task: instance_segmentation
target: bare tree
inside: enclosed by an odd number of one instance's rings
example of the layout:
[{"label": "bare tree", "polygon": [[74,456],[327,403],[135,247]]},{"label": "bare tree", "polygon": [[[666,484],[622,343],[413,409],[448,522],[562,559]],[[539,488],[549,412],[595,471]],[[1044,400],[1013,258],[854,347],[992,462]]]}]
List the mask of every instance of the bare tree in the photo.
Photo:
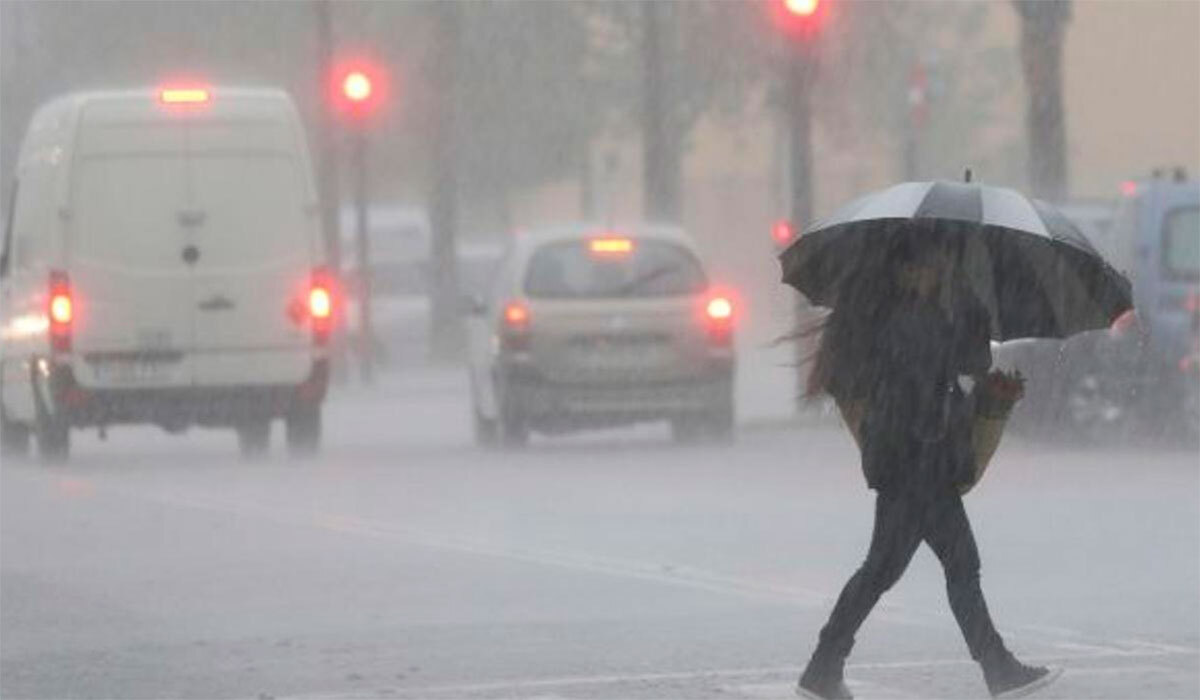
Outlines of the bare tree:
[{"label": "bare tree", "polygon": [[1066,25],[1071,15],[1071,0],[1014,0],[1014,5],[1021,20],[1021,60],[1028,97],[1027,125],[1029,144],[1029,174],[1031,191],[1037,196],[1056,201],[1064,199],[1068,192],[1068,181],[1065,125],[1062,92],[1062,53]]}]

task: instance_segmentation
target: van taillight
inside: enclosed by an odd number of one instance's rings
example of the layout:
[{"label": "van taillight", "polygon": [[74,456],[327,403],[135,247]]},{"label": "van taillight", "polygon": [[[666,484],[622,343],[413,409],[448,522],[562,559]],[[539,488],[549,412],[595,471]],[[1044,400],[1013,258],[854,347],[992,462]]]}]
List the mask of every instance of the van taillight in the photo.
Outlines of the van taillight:
[{"label": "van taillight", "polygon": [[333,279],[326,268],[317,268],[313,273],[308,296],[308,311],[312,324],[314,338],[319,345],[327,343],[332,332],[335,308],[335,295]]},{"label": "van taillight", "polygon": [[310,312],[314,319],[326,319],[330,317],[332,313],[332,302],[329,290],[323,287],[318,286],[311,289],[309,298]]},{"label": "van taillight", "polygon": [[522,351],[528,350],[530,343],[529,329],[530,321],[529,309],[526,305],[518,301],[514,301],[505,305],[502,316],[500,334],[502,346],[508,350]]},{"label": "van taillight", "polygon": [[66,352],[71,350],[71,334],[74,317],[74,303],[68,277],[64,272],[54,271],[50,273],[49,286],[49,298],[47,311],[49,319],[50,342],[53,350]]}]

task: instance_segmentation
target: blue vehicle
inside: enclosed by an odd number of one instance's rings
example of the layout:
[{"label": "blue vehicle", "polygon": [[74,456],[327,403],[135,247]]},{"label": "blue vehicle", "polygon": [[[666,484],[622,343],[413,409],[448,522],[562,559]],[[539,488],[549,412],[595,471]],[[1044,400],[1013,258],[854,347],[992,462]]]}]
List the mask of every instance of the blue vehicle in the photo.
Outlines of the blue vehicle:
[{"label": "blue vehicle", "polygon": [[1135,310],[1118,320],[1110,330],[1085,334],[1064,343],[1056,383],[1060,415],[1078,436],[1095,440],[1136,433],[1169,436],[1181,435],[1192,441],[1200,435],[1200,182],[1177,169],[1167,177],[1157,171],[1152,178],[1126,183],[1112,225],[1096,242],[1111,262],[1129,276],[1133,285]]}]

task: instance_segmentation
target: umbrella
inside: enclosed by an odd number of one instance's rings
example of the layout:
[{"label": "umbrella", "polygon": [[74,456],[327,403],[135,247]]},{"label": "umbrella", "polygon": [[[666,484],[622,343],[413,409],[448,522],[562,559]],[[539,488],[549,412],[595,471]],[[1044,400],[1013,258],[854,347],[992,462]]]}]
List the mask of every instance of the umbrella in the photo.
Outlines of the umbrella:
[{"label": "umbrella", "polygon": [[861,280],[865,270],[885,271],[891,241],[899,234],[934,230],[958,243],[957,273],[991,311],[991,337],[998,341],[1020,338],[1064,338],[1083,331],[1109,327],[1115,319],[1133,307],[1130,282],[1105,261],[1082,232],[1052,205],[1024,196],[1014,190],[971,183],[967,182],[907,182],[858,198],[825,219],[812,224],[780,256],[784,282],[800,290],[814,305],[833,307],[846,280]]}]

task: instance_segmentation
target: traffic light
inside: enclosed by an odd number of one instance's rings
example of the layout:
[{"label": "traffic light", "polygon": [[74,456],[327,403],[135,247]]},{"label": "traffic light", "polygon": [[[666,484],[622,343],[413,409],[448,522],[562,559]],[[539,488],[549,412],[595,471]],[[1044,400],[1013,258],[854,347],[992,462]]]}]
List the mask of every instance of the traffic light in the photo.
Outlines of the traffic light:
[{"label": "traffic light", "polygon": [[781,250],[787,247],[792,243],[796,236],[795,230],[790,220],[783,219],[774,223],[771,228],[771,235],[774,245]]},{"label": "traffic light", "polygon": [[369,99],[372,92],[372,84],[370,79],[367,75],[360,71],[352,71],[343,78],[342,85],[343,96],[352,103],[361,103]]},{"label": "traffic light", "polygon": [[362,60],[344,61],[332,71],[330,90],[330,100],[336,112],[347,122],[358,124],[376,115],[386,103],[386,76],[383,70],[373,63]]},{"label": "traffic light", "polygon": [[829,0],[773,0],[772,6],[775,23],[784,33],[794,37],[803,38],[808,38],[817,32],[824,19]]}]

